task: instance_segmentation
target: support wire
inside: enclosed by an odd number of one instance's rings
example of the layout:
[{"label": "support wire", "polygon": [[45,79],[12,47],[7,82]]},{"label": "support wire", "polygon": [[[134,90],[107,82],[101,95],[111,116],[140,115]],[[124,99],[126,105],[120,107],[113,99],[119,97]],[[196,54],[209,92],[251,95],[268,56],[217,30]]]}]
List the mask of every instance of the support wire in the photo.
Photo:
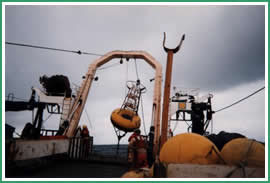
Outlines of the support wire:
[{"label": "support wire", "polygon": [[243,101],[257,93],[266,88],[265,87],[264,85],[263,87],[259,89],[251,94],[241,99],[236,102],[232,103],[232,104],[222,108],[214,112],[216,113],[231,107],[234,105],[235,105]]}]

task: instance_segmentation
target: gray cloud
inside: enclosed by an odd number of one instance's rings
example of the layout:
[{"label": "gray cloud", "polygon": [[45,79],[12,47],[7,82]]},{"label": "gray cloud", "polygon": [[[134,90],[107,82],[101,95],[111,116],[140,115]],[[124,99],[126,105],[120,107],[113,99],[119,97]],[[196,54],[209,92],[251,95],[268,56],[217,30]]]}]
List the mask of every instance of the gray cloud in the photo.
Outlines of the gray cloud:
[{"label": "gray cloud", "polygon": [[[5,23],[6,41],[90,52],[104,54],[113,50],[146,50],[163,65],[163,73],[165,73],[166,55],[162,47],[163,31],[167,32],[167,47],[173,47],[178,44],[182,34],[186,33],[186,39],[179,53],[174,55],[173,76],[172,85],[188,88],[200,88],[202,92],[208,92],[217,93],[234,91],[234,87],[240,87],[265,80],[265,13],[264,6],[243,6],[6,6]],[[5,45],[5,95],[11,92],[18,98],[26,99],[30,98],[31,86],[39,86],[38,77],[42,75],[64,74],[69,77],[71,83],[80,85],[82,81],[81,77],[87,72],[89,64],[95,60],[95,56],[80,55]],[[126,75],[126,61],[123,65],[98,72],[99,81],[93,83],[88,99],[87,110],[95,126],[96,135],[100,134],[104,125],[109,123],[109,115],[112,110],[118,107],[124,99]],[[149,91],[144,95],[145,105],[146,126],[150,126],[153,83],[148,82],[154,75],[154,71],[146,64],[138,60],[138,67],[141,80],[146,86]],[[129,65],[128,79],[136,80],[134,60],[130,60]],[[30,116],[18,117],[13,120],[14,113],[6,113],[7,122],[22,119],[26,122]],[[82,121],[86,124],[87,118],[83,114]],[[108,126],[108,131],[114,130]],[[100,139],[100,144],[106,141]],[[232,96],[224,94],[224,97]]]}]

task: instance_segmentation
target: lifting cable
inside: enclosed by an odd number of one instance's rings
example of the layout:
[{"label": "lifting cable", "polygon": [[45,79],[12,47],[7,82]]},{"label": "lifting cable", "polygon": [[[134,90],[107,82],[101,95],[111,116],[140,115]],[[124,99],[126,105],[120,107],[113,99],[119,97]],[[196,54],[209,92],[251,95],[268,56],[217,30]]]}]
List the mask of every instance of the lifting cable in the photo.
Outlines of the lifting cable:
[{"label": "lifting cable", "polygon": [[250,97],[264,89],[265,89],[265,86],[263,86],[263,87],[259,89],[251,94],[241,99],[236,102],[232,103],[232,104],[222,108],[216,111],[213,111],[216,113],[226,109],[233,106],[234,105],[235,105],[241,102]]},{"label": "lifting cable", "polygon": [[18,43],[10,42],[5,42],[5,44],[17,46],[28,47],[32,48],[45,49],[55,51],[59,51],[66,52],[75,53],[80,55],[84,54],[85,55],[100,56],[104,56],[101,54],[87,52],[83,52],[79,50],[77,51],[70,50],[64,49],[55,48],[49,47],[39,46],[27,44]]},{"label": "lifting cable", "polygon": [[137,81],[139,79],[138,72],[137,64],[136,59],[135,57],[134,59],[135,63],[134,61],[135,65],[135,69],[136,71]]},{"label": "lifting cable", "polygon": [[[145,135],[147,135],[146,130],[144,116],[143,103],[142,94],[141,97],[141,106],[142,112],[141,110],[143,123]],[[134,58],[135,68],[136,72],[137,80],[141,80],[139,78],[137,65],[136,58]]]},{"label": "lifting cable", "polygon": [[[128,79],[128,72],[129,74],[128,69],[129,65],[127,61],[126,63],[127,67],[126,68],[126,79],[125,83],[127,83]],[[127,94],[127,87],[125,87],[125,97]]]}]

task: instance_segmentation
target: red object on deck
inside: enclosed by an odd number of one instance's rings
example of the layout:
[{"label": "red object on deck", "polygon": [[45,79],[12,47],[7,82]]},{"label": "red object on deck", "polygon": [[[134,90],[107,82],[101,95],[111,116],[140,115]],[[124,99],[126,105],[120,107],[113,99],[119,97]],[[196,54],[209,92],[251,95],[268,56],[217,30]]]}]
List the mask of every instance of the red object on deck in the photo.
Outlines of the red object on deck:
[{"label": "red object on deck", "polygon": [[61,135],[56,135],[58,136],[40,136],[40,140],[53,140],[56,139],[54,140],[61,139],[66,139],[69,137]]}]

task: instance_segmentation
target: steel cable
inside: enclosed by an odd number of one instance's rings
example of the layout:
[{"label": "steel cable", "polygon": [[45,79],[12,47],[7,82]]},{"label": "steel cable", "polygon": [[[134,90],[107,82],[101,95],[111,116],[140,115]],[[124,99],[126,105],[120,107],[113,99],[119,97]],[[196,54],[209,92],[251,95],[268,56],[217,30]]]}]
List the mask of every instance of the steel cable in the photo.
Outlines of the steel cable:
[{"label": "steel cable", "polygon": [[83,52],[79,50],[78,51],[63,49],[49,47],[41,46],[26,44],[19,43],[9,42],[5,42],[6,44],[11,45],[17,46],[28,47],[32,48],[45,49],[55,51],[59,51],[66,52],[75,53],[80,55],[85,54],[85,55],[100,56],[104,56],[101,54],[87,52]]},{"label": "steel cable", "polygon": [[218,110],[214,111],[216,113],[226,109],[233,106],[234,105],[235,105],[243,101],[257,93],[266,88],[265,87],[264,85],[263,87],[259,89],[251,94],[235,102],[230,105],[229,105]]}]

